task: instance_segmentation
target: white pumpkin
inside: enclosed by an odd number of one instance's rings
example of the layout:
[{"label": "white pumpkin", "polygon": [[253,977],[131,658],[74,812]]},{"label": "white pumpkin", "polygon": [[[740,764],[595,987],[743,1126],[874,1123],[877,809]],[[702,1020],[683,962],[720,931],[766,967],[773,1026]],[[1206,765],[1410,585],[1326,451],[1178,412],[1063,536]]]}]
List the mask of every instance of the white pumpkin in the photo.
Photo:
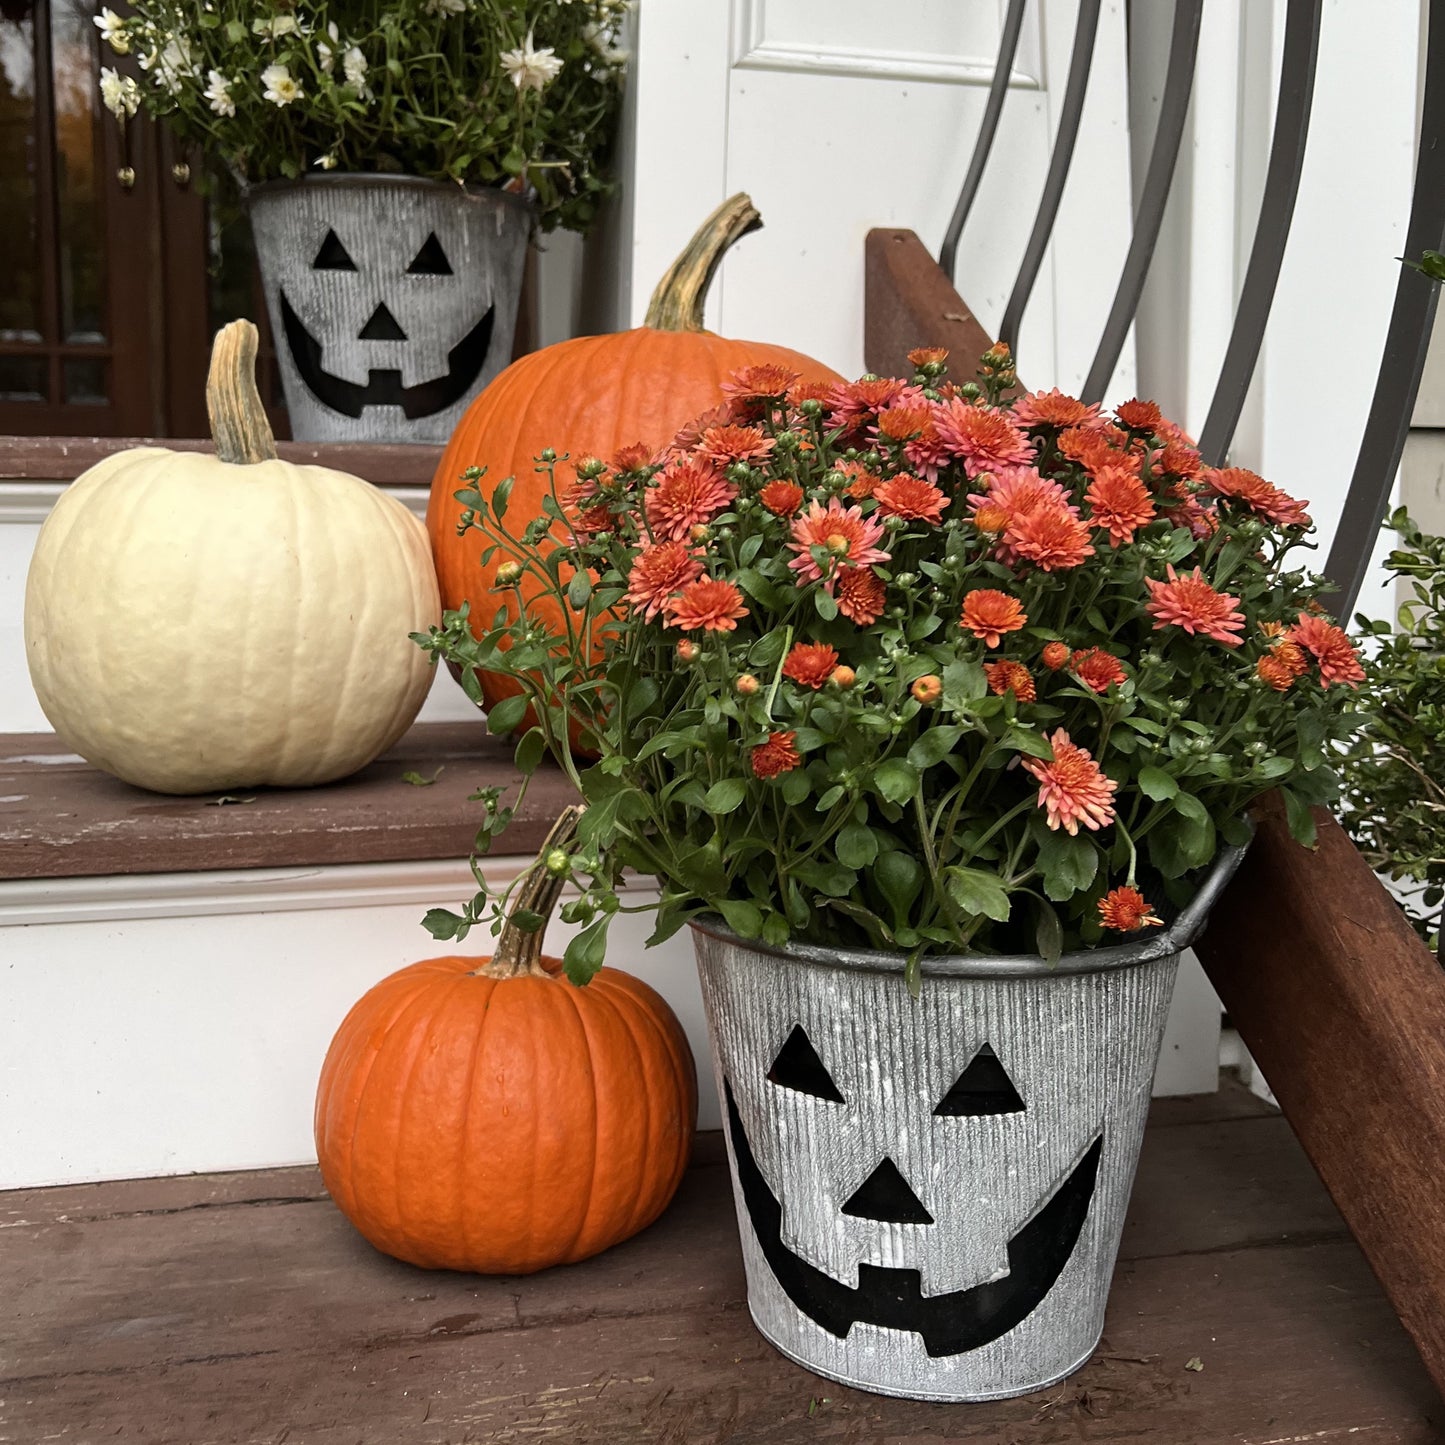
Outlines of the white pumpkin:
[{"label": "white pumpkin", "polygon": [[146,447],[114,454],[86,472],[63,493],[41,530],[26,584],[25,631],[30,672],[41,706],[62,741],[90,763],[128,782],[165,793],[196,793],[262,785],[299,786],[328,782],[357,770],[399,739],[414,719],[430,686],[432,664],[408,636],[440,620],[438,589],[424,525],[397,500],[353,475],[279,460],[254,384],[255,327],[237,321],[217,335],[206,392],[217,456]]}]

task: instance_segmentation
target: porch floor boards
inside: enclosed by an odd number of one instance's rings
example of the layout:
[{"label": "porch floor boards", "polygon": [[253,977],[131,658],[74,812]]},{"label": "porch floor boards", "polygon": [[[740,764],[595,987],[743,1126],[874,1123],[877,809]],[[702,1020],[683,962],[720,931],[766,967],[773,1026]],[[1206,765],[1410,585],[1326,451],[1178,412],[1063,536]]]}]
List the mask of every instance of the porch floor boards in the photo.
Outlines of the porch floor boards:
[{"label": "porch floor boards", "polygon": [[1217,1095],[1155,1103],[1100,1351],[1065,1384],[1020,1400],[946,1407],[873,1397],[820,1379],[781,1358],[749,1321],[721,1136],[705,1135],[677,1200],[661,1221],[636,1239],[590,1262],[525,1278],[486,1278],[416,1270],[374,1253],[335,1210],[310,1167],[0,1193],[0,1442],[135,1440],[195,1445],[403,1445],[493,1441],[777,1445],[808,1441],[901,1445],[1148,1440],[1177,1445],[1211,1442],[1424,1442],[1445,1439],[1445,1409],[1364,1261],[1281,1117],[1232,1084]]}]

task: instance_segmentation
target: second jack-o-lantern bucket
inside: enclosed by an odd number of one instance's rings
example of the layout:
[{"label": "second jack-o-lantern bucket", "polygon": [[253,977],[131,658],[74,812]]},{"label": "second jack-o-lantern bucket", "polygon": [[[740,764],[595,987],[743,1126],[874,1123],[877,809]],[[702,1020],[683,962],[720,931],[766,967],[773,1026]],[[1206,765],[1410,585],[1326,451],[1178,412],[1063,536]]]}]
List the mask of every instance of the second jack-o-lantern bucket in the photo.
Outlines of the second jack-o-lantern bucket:
[{"label": "second jack-o-lantern bucket", "polygon": [[445,442],[471,400],[509,363],[533,209],[523,198],[494,189],[470,188],[409,176],[343,174],[259,185],[248,194],[248,206],[293,438],[308,441]]},{"label": "second jack-o-lantern bucket", "polygon": [[1168,929],[1144,942],[1068,954],[1055,964],[1033,957],[966,956],[925,959],[917,999],[903,985],[904,956],[743,942],[712,920],[693,924],[754,1322],[783,1353],[821,1375],[879,1393],[955,1402],[1024,1394],[1056,1382],[1086,1362],[1099,1340],[1178,962],[1243,853],[1231,848],[1219,859],[1193,902]]}]

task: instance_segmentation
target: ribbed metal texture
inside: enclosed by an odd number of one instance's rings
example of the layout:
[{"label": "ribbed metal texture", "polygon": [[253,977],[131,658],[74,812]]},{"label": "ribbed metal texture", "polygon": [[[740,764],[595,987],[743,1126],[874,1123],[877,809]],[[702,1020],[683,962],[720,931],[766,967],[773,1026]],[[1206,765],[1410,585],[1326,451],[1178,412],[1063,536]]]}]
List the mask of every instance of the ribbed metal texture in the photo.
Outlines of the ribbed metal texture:
[{"label": "ribbed metal texture", "polygon": [[250,214],[293,436],[299,441],[446,442],[468,402],[509,362],[532,212],[526,203],[511,195],[404,177],[346,175],[309,177],[299,183],[258,186],[249,197]]},{"label": "ribbed metal texture", "polygon": [[[822,1375],[882,1393],[941,1400],[982,1400],[1024,1393],[1058,1380],[1089,1357],[1102,1332],[1106,1299],[1138,1155],[1179,953],[1096,971],[997,977],[925,974],[920,998],[910,997],[898,973],[780,959],[709,924],[693,929],[719,1092],[734,1101],[735,1119],[728,1143],[753,1318],[764,1335],[786,1354]],[[931,1356],[920,1333],[869,1323],[866,1299],[843,1337],[801,1308],[764,1252],[754,1179],[751,1203],[739,1177],[739,1143],[749,1153],[767,1190],[781,1205],[781,1245],[808,1266],[852,1289],[860,1284],[859,1264],[917,1271],[925,1300],[1010,1276],[1009,1242],[1052,1201],[1078,1188],[1091,1148],[1103,1142],[1082,1225],[1054,1242],[1062,1270],[1017,1324],[977,1347]],[[973,1116],[938,1116],[935,1109],[986,1043],[1023,1103],[1022,1110]],[[841,1210],[885,1158],[893,1162],[934,1223],[887,1223]],[[775,1059],[799,1024],[831,1077],[842,1103],[768,1080]]]}]

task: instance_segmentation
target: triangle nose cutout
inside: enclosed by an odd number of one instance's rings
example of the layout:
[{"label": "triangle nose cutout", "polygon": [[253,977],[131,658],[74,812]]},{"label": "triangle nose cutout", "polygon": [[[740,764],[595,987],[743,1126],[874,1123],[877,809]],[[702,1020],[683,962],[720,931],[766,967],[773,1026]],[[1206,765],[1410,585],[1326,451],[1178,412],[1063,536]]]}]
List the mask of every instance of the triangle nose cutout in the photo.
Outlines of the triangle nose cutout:
[{"label": "triangle nose cutout", "polygon": [[892,1223],[931,1224],[935,1221],[890,1158],[885,1157],[842,1207],[840,1212],[857,1217]]},{"label": "triangle nose cutout", "polygon": [[408,337],[384,303],[379,303],[359,335],[359,339],[374,341],[406,341]]}]

